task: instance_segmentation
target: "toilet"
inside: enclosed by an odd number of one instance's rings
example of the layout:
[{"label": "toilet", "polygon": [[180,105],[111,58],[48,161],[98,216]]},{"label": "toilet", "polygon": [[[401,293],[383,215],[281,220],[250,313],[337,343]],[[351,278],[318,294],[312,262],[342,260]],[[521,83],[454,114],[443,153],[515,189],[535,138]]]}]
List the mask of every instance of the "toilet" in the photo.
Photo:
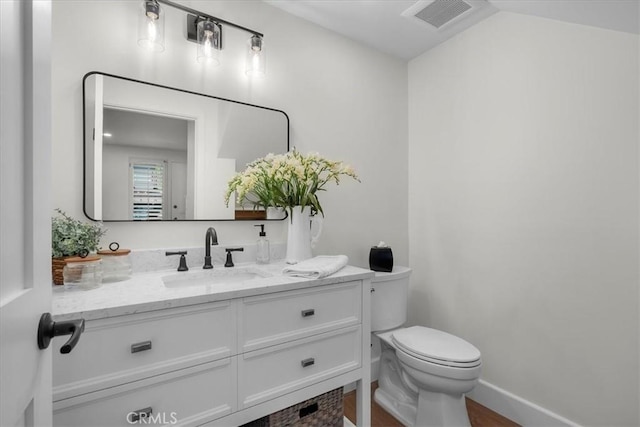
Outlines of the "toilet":
[{"label": "toilet", "polygon": [[408,287],[411,268],[396,266],[391,273],[376,272],[371,284],[371,310],[372,332],[381,340],[380,368],[378,378],[379,386],[374,395],[375,401],[407,427],[429,427],[470,426],[464,395],[473,389],[478,382],[481,370],[481,354],[477,348],[463,339],[441,331],[421,326],[402,327],[407,318]]}]

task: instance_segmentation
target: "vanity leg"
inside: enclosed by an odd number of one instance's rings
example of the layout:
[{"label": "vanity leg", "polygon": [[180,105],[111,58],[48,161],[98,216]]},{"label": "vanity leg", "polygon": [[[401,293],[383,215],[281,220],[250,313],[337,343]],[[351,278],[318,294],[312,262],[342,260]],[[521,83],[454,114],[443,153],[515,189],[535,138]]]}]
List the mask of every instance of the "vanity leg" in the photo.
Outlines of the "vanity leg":
[{"label": "vanity leg", "polygon": [[357,427],[371,427],[371,331],[370,308],[370,300],[371,284],[370,280],[364,280],[362,288],[362,372],[361,379],[357,381],[356,392],[357,414]]},{"label": "vanity leg", "polygon": [[370,380],[365,383],[364,379],[357,382],[356,397],[357,410],[356,414],[358,427],[371,427],[371,391]]}]

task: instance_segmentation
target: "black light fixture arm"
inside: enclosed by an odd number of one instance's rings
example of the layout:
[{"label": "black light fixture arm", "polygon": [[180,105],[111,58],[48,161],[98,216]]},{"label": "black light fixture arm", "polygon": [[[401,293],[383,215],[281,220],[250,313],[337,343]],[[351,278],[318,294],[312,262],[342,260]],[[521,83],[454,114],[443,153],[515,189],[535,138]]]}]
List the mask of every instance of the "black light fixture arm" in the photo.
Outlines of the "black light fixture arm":
[{"label": "black light fixture arm", "polygon": [[227,25],[247,32],[260,37],[265,36],[261,33],[256,31],[216,17],[185,6],[178,3],[173,2],[169,0],[155,0],[159,3],[172,7],[197,16],[211,20],[217,23]]}]

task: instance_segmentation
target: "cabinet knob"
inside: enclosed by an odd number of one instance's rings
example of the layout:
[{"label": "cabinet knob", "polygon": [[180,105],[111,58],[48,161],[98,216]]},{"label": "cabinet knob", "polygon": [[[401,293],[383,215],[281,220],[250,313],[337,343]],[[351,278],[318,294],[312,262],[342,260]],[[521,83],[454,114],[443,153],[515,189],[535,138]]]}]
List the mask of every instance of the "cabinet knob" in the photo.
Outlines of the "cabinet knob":
[{"label": "cabinet knob", "polygon": [[304,317],[309,317],[314,315],[316,310],[312,309],[301,310],[301,316]]},{"label": "cabinet knob", "polygon": [[315,364],[315,359],[313,358],[308,358],[301,361],[301,365],[303,368],[311,366]]}]

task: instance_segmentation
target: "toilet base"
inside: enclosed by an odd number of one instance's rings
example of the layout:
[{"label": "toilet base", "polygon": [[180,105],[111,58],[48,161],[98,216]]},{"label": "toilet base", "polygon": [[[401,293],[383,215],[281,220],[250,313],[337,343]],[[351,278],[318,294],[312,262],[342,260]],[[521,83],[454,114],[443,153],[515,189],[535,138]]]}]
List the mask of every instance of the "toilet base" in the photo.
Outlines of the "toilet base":
[{"label": "toilet base", "polygon": [[405,402],[401,402],[383,390],[379,388],[375,391],[374,399],[381,407],[404,425],[408,427],[440,427],[444,426],[467,427],[471,426],[466,407],[465,399],[464,395],[459,397],[438,393],[421,390],[419,400],[417,407],[413,406],[409,403]]},{"label": "toilet base", "polygon": [[420,390],[416,424],[422,427],[439,427],[446,426],[467,427],[471,426],[468,416],[465,399],[465,395],[452,395],[441,393],[432,392],[427,390]]},{"label": "toilet base", "polygon": [[395,398],[391,396],[385,391],[379,388],[374,392],[374,399],[381,407],[404,425],[408,427],[414,427],[416,418],[416,406],[414,406],[409,403],[404,403],[400,402]]},{"label": "toilet base", "polygon": [[383,344],[383,349],[380,361],[380,370],[378,378],[379,386],[374,395],[374,400],[390,414],[407,427],[471,427],[467,412],[465,398],[463,393],[446,393],[427,390],[426,388],[419,388],[402,367],[398,360],[394,349],[390,346]]},{"label": "toilet base", "polygon": [[401,377],[402,373],[400,366],[393,350],[385,345],[380,358],[380,370],[378,380],[379,385],[374,394],[374,400],[403,424],[408,427],[414,427],[417,413],[418,397],[417,390],[412,390],[406,387]]}]

